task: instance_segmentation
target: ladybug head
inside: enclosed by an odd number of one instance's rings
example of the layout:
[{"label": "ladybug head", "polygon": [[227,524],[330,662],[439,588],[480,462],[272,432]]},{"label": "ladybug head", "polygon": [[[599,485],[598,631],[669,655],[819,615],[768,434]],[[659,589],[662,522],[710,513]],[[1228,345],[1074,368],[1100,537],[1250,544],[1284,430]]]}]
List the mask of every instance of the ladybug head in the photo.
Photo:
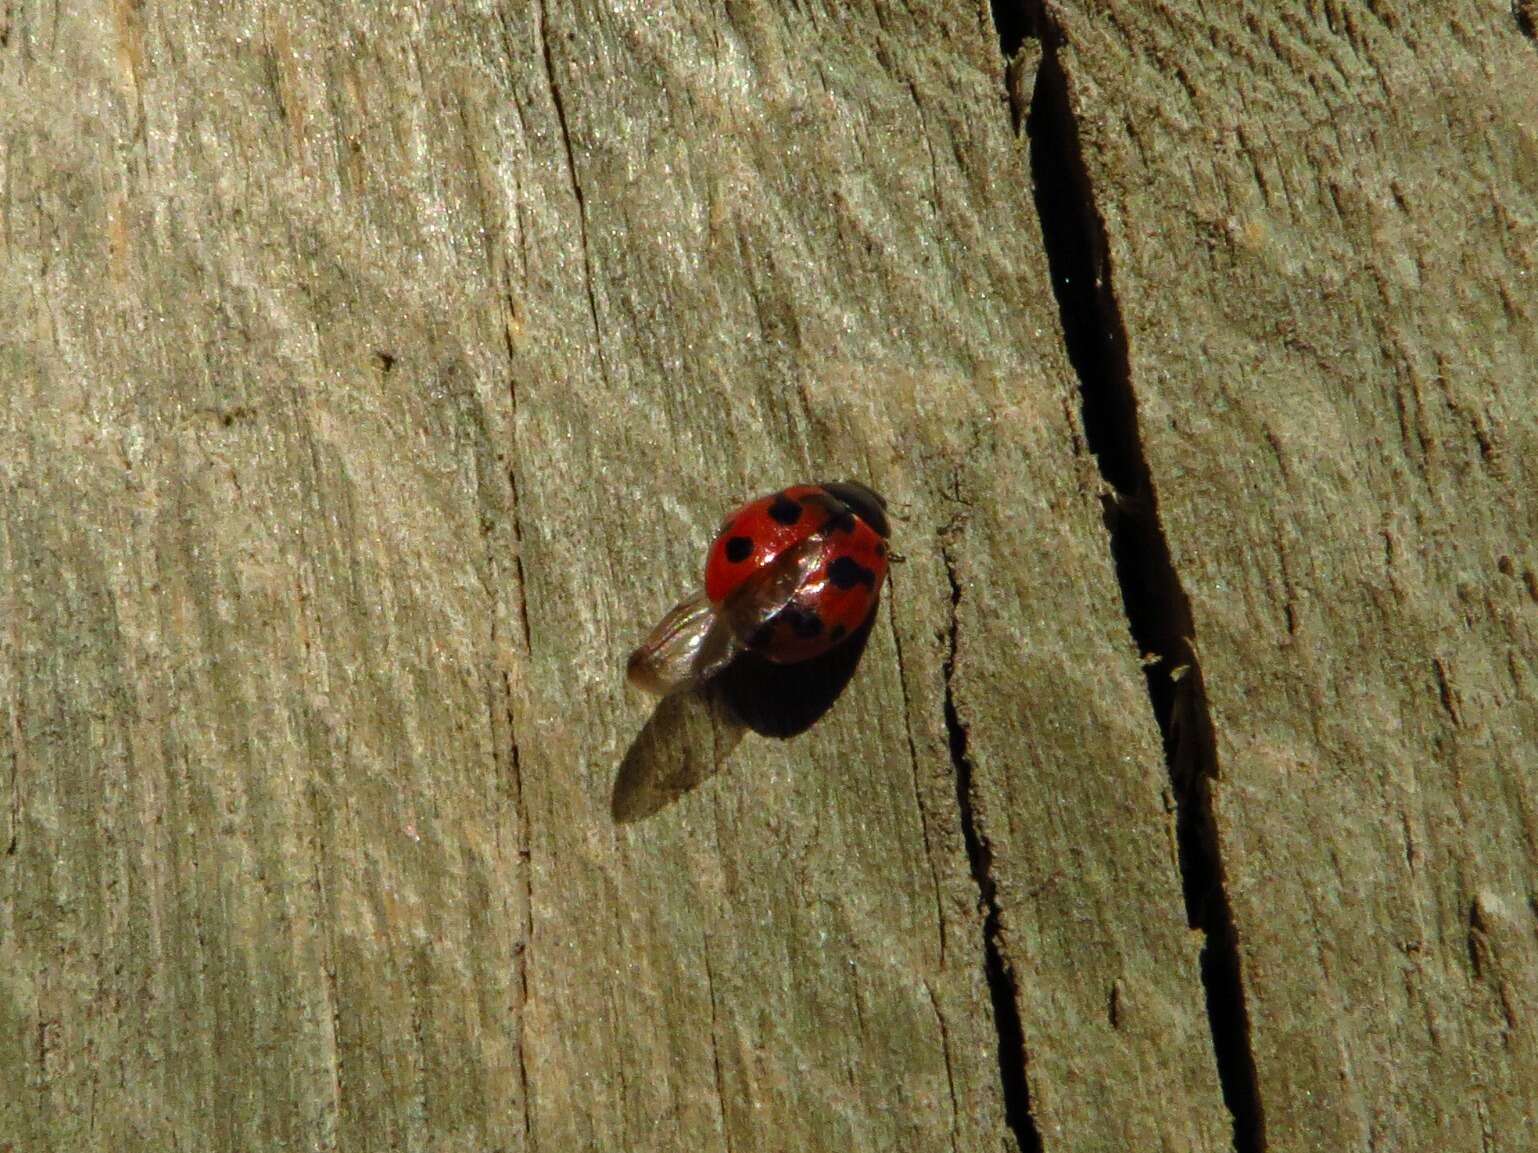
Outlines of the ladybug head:
[{"label": "ladybug head", "polygon": [[890,537],[889,523],[885,512],[886,504],[884,498],[862,483],[854,481],[825,482],[820,486],[843,503],[847,508],[858,516],[883,538]]}]

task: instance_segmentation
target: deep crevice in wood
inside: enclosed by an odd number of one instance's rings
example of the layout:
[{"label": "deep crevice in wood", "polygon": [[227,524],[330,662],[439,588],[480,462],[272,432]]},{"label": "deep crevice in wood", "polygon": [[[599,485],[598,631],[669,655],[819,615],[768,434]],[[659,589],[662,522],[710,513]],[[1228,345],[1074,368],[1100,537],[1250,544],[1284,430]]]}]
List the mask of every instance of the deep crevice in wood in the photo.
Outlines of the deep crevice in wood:
[{"label": "deep crevice in wood", "polygon": [[1538,0],[1512,0],[1512,10],[1520,31],[1529,39],[1538,40]]},{"label": "deep crevice in wood", "polygon": [[904,710],[904,731],[907,738],[911,771],[922,839],[932,881],[937,929],[940,967],[944,969],[949,944],[942,895],[942,886],[929,832],[928,819],[919,784],[919,753],[912,729],[913,708],[909,692],[908,670],[905,662],[900,629],[896,625],[895,610],[893,606],[895,595],[887,600],[888,623],[893,643]]},{"label": "deep crevice in wood", "polygon": [[1000,945],[1000,909],[992,867],[992,844],[977,820],[974,803],[974,773],[969,754],[967,732],[956,707],[953,685],[957,647],[957,612],[961,598],[961,588],[949,546],[941,546],[951,593],[951,610],[944,673],[944,710],[964,841],[971,871],[979,892],[979,903],[984,916],[983,933],[985,974],[990,995],[996,1032],[1006,1120],[1022,1153],[1041,1153],[1042,1141],[1031,1108],[1026,1069],[1027,1059],[1022,1021],[1018,1009],[1018,980]]},{"label": "deep crevice in wood", "polygon": [[14,856],[17,851],[20,819],[20,802],[17,784],[20,752],[17,743],[13,743],[10,752],[10,778],[9,782],[10,802],[10,835],[4,852],[4,856]]},{"label": "deep crevice in wood", "polygon": [[[523,777],[514,706],[513,688],[510,677],[505,672],[503,677],[510,757],[509,761],[519,838],[519,861],[524,877],[524,938],[516,951],[516,973],[520,991],[519,1018],[516,1046],[524,1135],[530,1149],[534,1148],[526,1036],[526,1017],[529,1000],[529,950],[532,944],[533,875],[532,864],[531,825],[523,785]],[[528,587],[523,557],[524,543],[522,527],[520,494],[516,472],[519,454],[517,432],[518,409],[517,362],[510,338],[504,325],[504,333],[509,359],[509,431],[512,459],[507,467],[515,567],[518,584],[517,602],[526,660],[532,657],[531,631],[528,609]]]},{"label": "deep crevice in wood", "polygon": [[991,13],[999,41],[1001,52],[1006,64],[1014,59],[1027,38],[1037,38],[1035,14],[1028,10],[1027,5],[1016,0],[990,0]]},{"label": "deep crevice in wood", "polygon": [[1069,97],[1068,82],[1057,56],[1059,37],[1041,0],[1029,5],[1028,22],[1041,36],[1043,51],[1027,122],[1035,198],[1069,358],[1079,379],[1086,440],[1112,493],[1104,500],[1104,515],[1129,628],[1145,662],[1146,685],[1161,732],[1176,804],[1178,857],[1189,924],[1204,934],[1201,971],[1220,1087],[1232,1119],[1235,1153],[1264,1153],[1264,1121],[1241,975],[1241,962],[1219,845],[1211,783],[1218,775],[1216,747],[1196,652],[1192,614],[1160,522],[1157,499],[1140,434],[1124,325],[1111,283],[1104,225],[1097,213]]},{"label": "deep crevice in wood", "polygon": [[[527,603],[527,586],[523,555],[524,545],[520,512],[520,497],[516,474],[516,465],[508,467],[508,477],[510,486],[512,530],[515,548],[514,563],[519,589],[518,604],[520,625],[526,653],[532,653],[531,634]],[[515,401],[512,419],[516,423],[516,405]],[[516,443],[516,431],[513,437]]]},{"label": "deep crevice in wood", "polygon": [[520,995],[517,1037],[517,1062],[520,1085],[523,1128],[526,1140],[533,1149],[533,1114],[528,1066],[527,1041],[527,1015],[530,999],[528,973],[529,967],[529,951],[532,944],[532,854],[529,840],[530,826],[522,784],[522,773],[519,749],[515,735],[511,741],[511,761],[515,798],[522,842],[520,861],[525,877],[524,893],[526,904],[523,927],[524,939],[516,950],[516,970]]}]

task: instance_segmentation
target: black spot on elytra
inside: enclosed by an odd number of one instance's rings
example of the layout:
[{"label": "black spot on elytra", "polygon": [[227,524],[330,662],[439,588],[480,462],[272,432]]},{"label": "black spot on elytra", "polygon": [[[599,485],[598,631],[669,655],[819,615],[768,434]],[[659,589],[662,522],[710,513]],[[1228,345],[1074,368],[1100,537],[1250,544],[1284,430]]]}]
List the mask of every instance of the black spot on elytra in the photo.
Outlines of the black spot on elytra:
[{"label": "black spot on elytra", "polygon": [[838,624],[829,632],[829,639],[831,643],[836,643],[843,639],[847,632],[846,627],[842,624]]},{"label": "black spot on elytra", "polygon": [[783,493],[775,496],[767,511],[769,516],[778,523],[787,526],[796,524],[801,518],[803,511],[803,506]]},{"label": "black spot on elytra", "polygon": [[753,544],[751,538],[744,536],[735,536],[728,539],[725,546],[724,551],[727,560],[733,563],[740,563],[748,558],[752,554]]},{"label": "black spot on elytra", "polygon": [[809,639],[818,636],[823,630],[823,621],[815,610],[803,609],[793,606],[789,606],[776,615],[776,620],[783,620],[796,638]]},{"label": "black spot on elytra", "polygon": [[839,589],[848,590],[862,584],[874,588],[875,576],[873,571],[861,565],[851,557],[840,555],[828,568],[829,579]]},{"label": "black spot on elytra", "polygon": [[770,622],[759,626],[747,639],[747,646],[751,649],[762,649],[767,647],[773,639],[774,629],[774,624]]},{"label": "black spot on elytra", "polygon": [[833,531],[844,533],[852,533],[857,528],[858,518],[847,508],[840,507],[831,513],[828,527]]}]

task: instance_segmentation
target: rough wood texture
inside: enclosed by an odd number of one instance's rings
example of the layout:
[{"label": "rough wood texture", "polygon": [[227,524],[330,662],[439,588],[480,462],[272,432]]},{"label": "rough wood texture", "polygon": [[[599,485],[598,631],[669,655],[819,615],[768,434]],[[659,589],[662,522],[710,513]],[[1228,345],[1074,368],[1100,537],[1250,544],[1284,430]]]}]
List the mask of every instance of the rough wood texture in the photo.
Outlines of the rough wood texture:
[{"label": "rough wood texture", "polygon": [[1124,325],[1125,361],[1173,567],[1188,594],[1214,741],[1209,809],[1237,941],[1254,1067],[1252,1149],[1533,1149],[1538,1141],[1538,521],[1538,87],[1538,46],[1524,36],[1518,11],[1499,4],[1175,4],[1052,5],[1094,203],[1104,224],[1113,298],[1099,312],[1107,332]]},{"label": "rough wood texture", "polygon": [[[439,5],[119,3],[0,11],[0,1149],[946,1150],[1521,1149],[1533,1144],[1535,957],[1533,410],[1538,57],[1519,10],[1062,5],[1020,14],[959,6]],[[828,717],[797,740],[725,742],[702,709],[663,725],[620,678],[626,649],[691,582],[722,511],[784,481],[849,475],[875,484],[897,510],[898,565],[858,675]],[[660,774],[688,765],[700,784],[643,821],[614,822],[615,774],[633,748]]]}]

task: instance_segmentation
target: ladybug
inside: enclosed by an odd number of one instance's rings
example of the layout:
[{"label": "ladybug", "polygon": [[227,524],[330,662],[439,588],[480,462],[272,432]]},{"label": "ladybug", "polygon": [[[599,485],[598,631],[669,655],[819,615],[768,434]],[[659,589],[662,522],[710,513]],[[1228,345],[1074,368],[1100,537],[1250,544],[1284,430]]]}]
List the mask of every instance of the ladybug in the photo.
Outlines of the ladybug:
[{"label": "ladybug", "polygon": [[860,630],[875,611],[888,563],[889,526],[883,498],[862,483],[847,481],[793,486],[759,498],[735,510],[726,519],[707,553],[703,589],[674,607],[630,657],[626,674],[634,685],[662,696],[698,686],[747,651],[778,665],[796,664],[821,656]]}]

